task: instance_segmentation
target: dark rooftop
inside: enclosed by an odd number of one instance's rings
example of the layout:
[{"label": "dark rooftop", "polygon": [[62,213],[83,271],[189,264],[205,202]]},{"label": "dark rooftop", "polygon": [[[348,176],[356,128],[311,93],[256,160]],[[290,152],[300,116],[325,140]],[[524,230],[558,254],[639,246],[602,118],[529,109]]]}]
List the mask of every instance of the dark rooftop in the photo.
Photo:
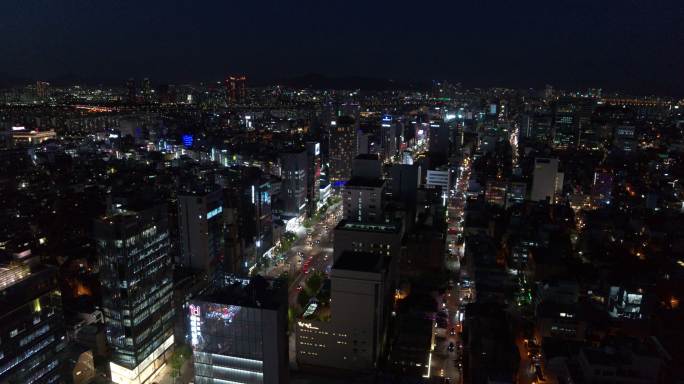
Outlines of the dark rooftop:
[{"label": "dark rooftop", "polygon": [[361,272],[366,272],[377,273],[385,269],[386,263],[386,259],[383,254],[363,252],[344,251],[335,263],[333,269],[358,271]]},{"label": "dark rooftop", "polygon": [[383,186],[385,182],[384,179],[377,179],[358,177],[353,177],[344,185],[347,187],[371,187],[378,188]]},{"label": "dark rooftop", "polygon": [[255,307],[274,310],[278,308],[282,305],[287,305],[287,298],[285,285],[280,281],[276,279],[267,279],[258,275],[249,280],[246,285],[244,280],[238,279],[197,298],[196,300],[229,305],[236,305],[244,307]]}]

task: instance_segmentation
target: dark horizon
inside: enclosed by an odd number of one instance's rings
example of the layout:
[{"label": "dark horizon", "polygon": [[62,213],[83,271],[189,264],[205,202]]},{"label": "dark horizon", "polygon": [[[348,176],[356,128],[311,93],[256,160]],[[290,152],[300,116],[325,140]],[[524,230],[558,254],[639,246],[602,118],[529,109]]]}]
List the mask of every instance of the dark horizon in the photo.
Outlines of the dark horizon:
[{"label": "dark horizon", "polygon": [[555,2],[454,4],[395,2],[388,6],[354,1],[341,3],[249,4],[205,3],[198,5],[176,0],[138,4],[34,1],[24,2],[9,0],[0,5],[0,34],[5,37],[0,49],[0,83],[13,83],[19,80],[75,81],[89,83],[123,84],[126,79],[148,77],[154,82],[218,81],[230,74],[245,74],[255,83],[262,84],[313,73],[334,77],[362,77],[421,83],[437,80],[460,82],[467,87],[542,88],[546,83],[560,89],[596,88],[641,95],[684,96],[684,78],[681,74],[683,30],[684,4],[673,0],[656,2],[578,1],[569,6]]}]

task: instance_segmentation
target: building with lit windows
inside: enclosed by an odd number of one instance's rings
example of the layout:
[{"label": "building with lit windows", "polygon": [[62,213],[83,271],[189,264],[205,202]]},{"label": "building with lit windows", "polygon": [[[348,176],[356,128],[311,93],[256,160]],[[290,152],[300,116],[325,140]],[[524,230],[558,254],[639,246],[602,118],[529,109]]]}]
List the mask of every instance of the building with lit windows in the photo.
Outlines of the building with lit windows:
[{"label": "building with lit windows", "polygon": [[315,310],[305,312],[296,324],[297,362],[305,367],[310,366],[327,367],[345,370],[368,370],[374,368],[384,349],[393,293],[392,261],[390,256],[380,253],[345,252],[335,261],[330,274],[331,284],[330,317],[325,320],[317,318]]},{"label": "building with lit windows", "polygon": [[102,308],[104,315],[107,342],[112,352],[110,364],[111,378],[114,383],[142,384],[152,377],[167,361],[174,343],[173,330],[174,310],[172,304],[172,261],[168,251],[170,245],[167,214],[165,206],[158,206],[138,211],[119,211],[96,221],[94,230],[97,253],[99,258],[102,293]]},{"label": "building with lit windows", "polygon": [[306,142],[307,160],[307,171],[306,175],[307,179],[306,185],[307,213],[311,218],[317,211],[320,199],[320,187],[321,167],[320,142]]},{"label": "building with lit windows", "polygon": [[446,166],[442,169],[437,169],[427,170],[425,186],[428,188],[433,188],[440,187],[445,194],[450,188],[451,182],[451,172]]},{"label": "building with lit windows", "polygon": [[508,183],[506,181],[490,180],[487,184],[485,196],[487,203],[503,207],[505,205],[506,201]]},{"label": "building with lit windows", "polygon": [[403,228],[401,222],[397,221],[377,223],[366,223],[349,221],[342,219],[334,230],[334,250],[333,254],[334,260],[338,260],[342,253],[346,251],[362,252],[367,253],[381,253],[390,256],[397,262],[401,256],[402,248]]},{"label": "building with lit windows", "polygon": [[612,196],[613,182],[614,177],[612,170],[601,168],[595,171],[592,189],[592,198],[596,205],[603,206],[610,204]]},{"label": "building with lit windows", "polygon": [[288,370],[287,314],[287,295],[286,286],[282,281],[265,279],[258,276],[251,279],[233,279],[211,292],[190,301],[188,307],[188,338],[193,350],[194,382],[198,384],[222,383],[267,384],[289,383]]},{"label": "building with lit windows", "polygon": [[12,140],[15,145],[24,144],[33,145],[42,143],[45,141],[56,138],[56,132],[52,130],[44,131],[39,131],[33,130],[29,131],[24,129],[19,129],[15,130],[15,128],[24,128],[22,127],[14,127],[12,133]]},{"label": "building with lit windows", "polygon": [[351,177],[352,160],[357,156],[357,121],[352,117],[344,115],[340,117],[331,125],[330,132],[329,157],[329,177],[331,182],[346,181]]},{"label": "building with lit windows", "polygon": [[283,210],[283,214],[288,217],[299,217],[306,211],[307,199],[307,183],[308,155],[306,149],[297,151],[285,152],[281,154],[281,174],[282,180],[281,195],[284,205]]},{"label": "building with lit windows", "polygon": [[575,148],[579,142],[579,123],[577,113],[577,106],[574,99],[570,98],[560,98],[555,104],[554,108],[553,127],[553,143],[556,148],[563,149]]},{"label": "building with lit windows", "polygon": [[0,326],[0,382],[28,384],[35,383],[57,383],[63,381],[59,354],[64,348],[66,343],[61,296],[57,283],[57,269],[41,265],[29,265],[26,260],[6,257],[2,256],[0,263]]},{"label": "building with lit windows", "polygon": [[347,221],[366,222],[378,222],[383,220],[383,194],[385,187],[385,181],[382,177],[381,163],[377,155],[366,155],[358,155],[353,162],[352,178],[345,184],[342,196],[343,197],[344,215]]},{"label": "building with lit windows", "polygon": [[390,115],[385,115],[382,117],[381,128],[381,137],[382,157],[385,162],[389,162],[397,156],[399,145],[399,134],[401,127],[399,121],[393,121],[393,117]]},{"label": "building with lit windows", "polygon": [[209,186],[205,188],[198,188],[178,193],[178,224],[180,239],[180,264],[185,267],[203,271],[209,274],[223,258],[224,248],[223,194],[219,186]]},{"label": "building with lit windows", "polygon": [[237,75],[235,76],[230,76],[225,80],[226,94],[226,102],[229,106],[241,103],[246,99],[246,84],[247,78],[243,75]]}]

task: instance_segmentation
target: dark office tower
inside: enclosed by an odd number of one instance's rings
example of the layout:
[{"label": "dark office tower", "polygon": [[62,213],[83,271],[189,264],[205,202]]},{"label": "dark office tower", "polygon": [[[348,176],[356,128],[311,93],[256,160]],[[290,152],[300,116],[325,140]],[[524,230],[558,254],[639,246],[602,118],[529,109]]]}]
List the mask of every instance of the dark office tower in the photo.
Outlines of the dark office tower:
[{"label": "dark office tower", "polygon": [[246,95],[246,76],[241,75],[239,76],[232,76],[228,77],[225,81],[226,91],[226,103],[230,106],[242,103],[245,101]]},{"label": "dark office tower", "polygon": [[242,262],[246,272],[255,265],[273,247],[273,223],[272,204],[273,188],[269,177],[257,168],[243,168],[242,173],[241,197],[240,210],[240,236],[245,242],[245,249]]},{"label": "dark office tower", "polygon": [[142,82],[142,90],[141,88],[142,96],[144,101],[147,102],[151,101],[152,97],[152,91],[151,84],[149,78],[144,78]]},{"label": "dark office tower", "polygon": [[554,118],[553,122],[554,134],[553,140],[555,148],[566,149],[576,148],[579,140],[579,125],[577,117],[577,108],[574,99],[565,97],[556,101],[554,108]]},{"label": "dark office tower", "polygon": [[187,268],[204,271],[210,277],[219,263],[223,261],[224,248],[223,192],[218,186],[212,185],[205,187],[197,187],[187,189],[178,193],[178,212],[180,243],[180,264]]},{"label": "dark office tower", "polygon": [[391,199],[395,201],[405,202],[408,207],[415,205],[417,195],[417,191],[419,187],[421,178],[420,175],[420,167],[416,164],[411,165],[403,164],[392,164],[390,169],[389,190],[391,194]]},{"label": "dark office tower", "polygon": [[0,261],[0,328],[0,383],[58,383],[63,381],[58,354],[66,345],[63,323],[61,298],[56,279],[56,269],[40,265],[30,266],[22,260],[2,257]]},{"label": "dark office tower", "polygon": [[307,173],[307,213],[311,218],[317,211],[320,198],[320,183],[321,169],[320,142],[306,142],[307,160],[307,164],[308,168]]},{"label": "dark office tower", "polygon": [[102,307],[105,319],[107,342],[111,350],[110,369],[113,383],[145,383],[166,361],[174,343],[173,330],[174,310],[172,306],[172,262],[169,252],[170,244],[166,208],[162,205],[138,211],[122,211],[95,221],[94,231],[100,267],[100,278],[102,289]]},{"label": "dark office tower", "polygon": [[428,137],[429,143],[429,151],[432,155],[436,155],[442,158],[447,158],[449,154],[450,141],[449,140],[449,128],[447,124],[443,123],[431,123],[430,125]]},{"label": "dark office tower", "polygon": [[137,102],[136,88],[135,83],[135,79],[131,78],[127,81],[126,85],[127,91],[127,100],[129,103],[133,103]]},{"label": "dark office tower", "polygon": [[41,99],[46,99],[49,95],[49,89],[50,83],[42,81],[37,81],[36,84],[36,93],[38,98]]},{"label": "dark office tower", "polygon": [[357,137],[356,120],[352,117],[344,115],[338,118],[331,126],[330,136],[329,157],[330,180],[333,182],[347,181],[351,175],[351,171],[352,161],[356,155],[357,145]]},{"label": "dark office tower", "polygon": [[382,157],[385,162],[389,162],[397,156],[398,146],[398,139],[397,124],[390,115],[383,115],[381,123],[381,135]]},{"label": "dark office tower", "polygon": [[284,203],[283,212],[284,216],[291,218],[298,217],[305,212],[307,193],[307,181],[308,157],[306,149],[296,151],[286,152],[281,154],[281,166],[282,170],[281,175],[282,181],[281,196]]},{"label": "dark office tower", "polygon": [[159,102],[165,104],[170,103],[174,103],[176,100],[176,89],[175,85],[171,84],[164,84],[159,87],[158,91],[159,97]]},{"label": "dark office tower", "polygon": [[595,173],[592,189],[592,198],[595,204],[601,206],[609,205],[612,197],[613,179],[614,179],[612,170],[604,168],[598,168]]},{"label": "dark office tower", "polygon": [[189,330],[188,335],[193,351],[194,383],[248,383],[279,384],[289,382],[288,364],[287,313],[287,288],[283,281],[267,280],[258,275],[250,280],[232,279],[217,287],[212,291],[189,302],[188,309]]}]

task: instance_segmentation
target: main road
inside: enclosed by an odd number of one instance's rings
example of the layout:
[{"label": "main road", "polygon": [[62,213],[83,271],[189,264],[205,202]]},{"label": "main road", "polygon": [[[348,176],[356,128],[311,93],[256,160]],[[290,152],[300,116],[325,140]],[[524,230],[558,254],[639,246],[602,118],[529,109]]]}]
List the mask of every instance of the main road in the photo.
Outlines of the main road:
[{"label": "main road", "polygon": [[[342,203],[337,203],[329,208],[325,217],[310,228],[305,229],[305,233],[296,240],[291,248],[286,254],[284,260],[275,267],[266,272],[266,275],[274,277],[278,276],[285,272],[289,273],[289,306],[295,306],[300,287],[304,285],[307,278],[315,272],[327,273],[332,265],[333,241],[333,229],[341,218],[342,212]],[[308,268],[304,268],[304,263],[308,263]]]}]

